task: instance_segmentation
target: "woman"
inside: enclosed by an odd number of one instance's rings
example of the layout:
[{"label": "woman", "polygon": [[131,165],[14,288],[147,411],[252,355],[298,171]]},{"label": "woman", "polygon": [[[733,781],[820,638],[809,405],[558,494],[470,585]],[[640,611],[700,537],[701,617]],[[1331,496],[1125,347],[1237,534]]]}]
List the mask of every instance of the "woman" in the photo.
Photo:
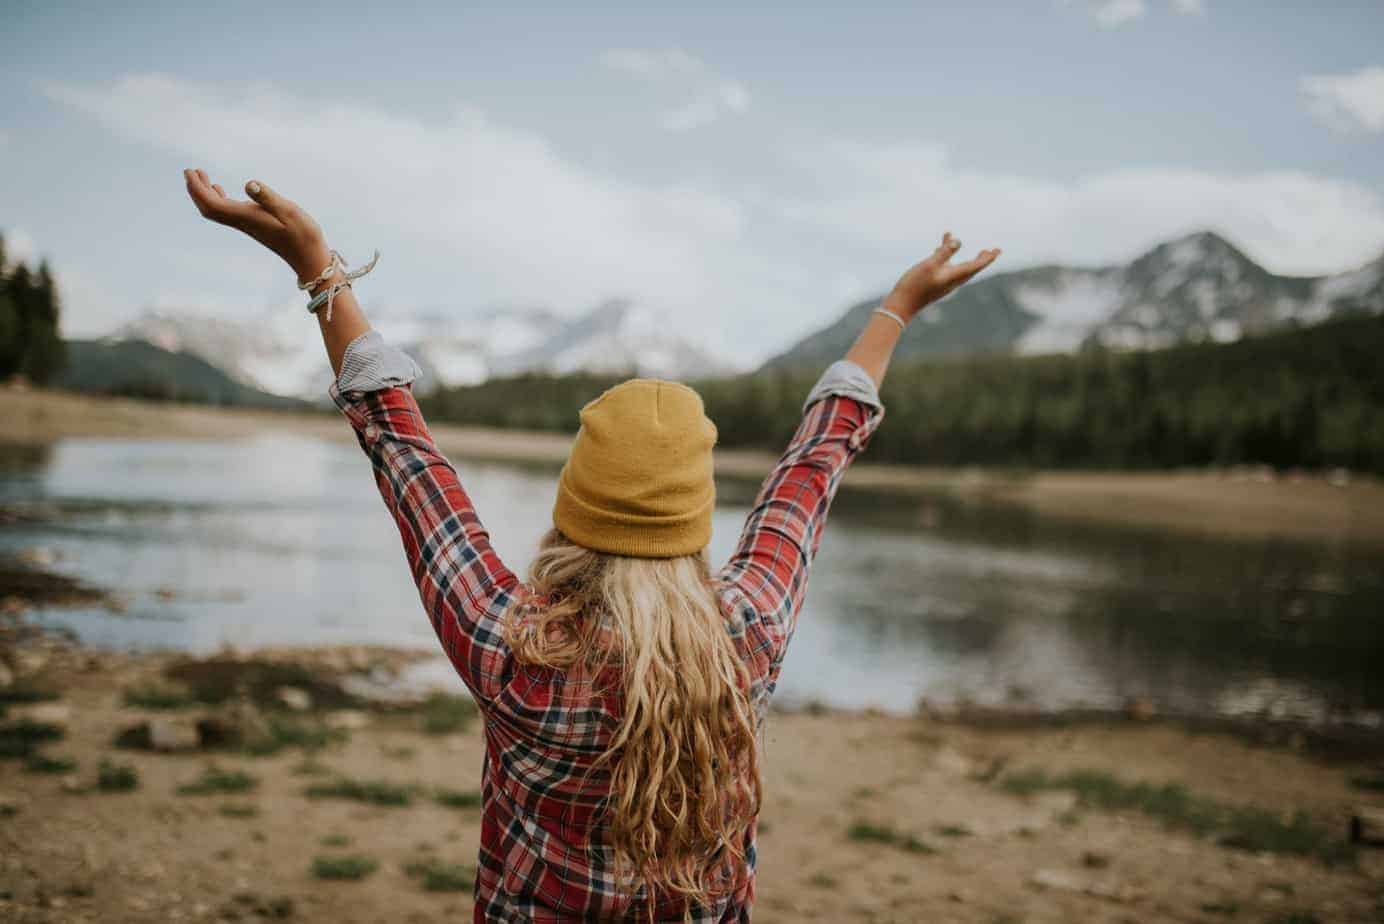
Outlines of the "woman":
[{"label": "woman", "polygon": [[204,217],[243,231],[284,259],[309,293],[336,379],[330,389],[372,463],[380,492],[398,524],[409,565],[441,644],[484,714],[486,754],[482,775],[483,810],[475,921],[661,920],[748,921],[754,894],[755,826],[760,803],[757,733],[773,692],[830,503],[845,470],[883,418],[877,390],[902,330],[921,310],[994,262],[998,249],[951,266],[959,245],[948,233],[936,252],[906,272],[842,361],[832,364],[807,396],[799,429],[759,492],[733,557],[713,574],[706,556],[714,497],[711,451],[717,435],[695,391],[655,378],[627,380],[588,404],[559,482],[552,530],[544,538],[526,583],[501,564],[452,465],[437,450],[409,388],[418,366],[370,329],[349,286],[351,279],[310,215],[260,182],[245,185],[251,201],[230,198],[199,169],[184,172],[189,194]]}]

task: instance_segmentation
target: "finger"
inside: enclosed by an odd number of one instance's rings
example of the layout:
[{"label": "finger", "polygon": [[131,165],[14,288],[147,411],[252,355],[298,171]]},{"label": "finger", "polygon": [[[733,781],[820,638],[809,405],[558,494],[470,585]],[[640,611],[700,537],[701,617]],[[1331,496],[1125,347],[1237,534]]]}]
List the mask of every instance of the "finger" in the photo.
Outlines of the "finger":
[{"label": "finger", "polygon": [[941,245],[924,261],[930,268],[936,268],[946,264],[955,253],[959,250],[960,242],[952,236],[951,232],[945,232]]},{"label": "finger", "polygon": [[226,197],[226,194],[224,190],[220,185],[216,184],[212,184],[212,188],[216,191],[217,194],[223,197]]},{"label": "finger", "polygon": [[294,204],[280,195],[262,182],[255,180],[249,180],[246,185],[246,191],[253,201],[265,208],[270,214],[282,221],[290,217],[297,208]]},{"label": "finger", "polygon": [[969,280],[992,263],[1002,252],[997,248],[981,251],[974,259],[946,267],[940,275],[940,281],[945,285],[959,285]]},{"label": "finger", "polygon": [[231,199],[220,193],[218,188],[211,184],[202,170],[184,170],[189,193],[199,211],[204,217],[217,222],[238,227],[259,220],[263,221],[269,217],[255,204]]}]

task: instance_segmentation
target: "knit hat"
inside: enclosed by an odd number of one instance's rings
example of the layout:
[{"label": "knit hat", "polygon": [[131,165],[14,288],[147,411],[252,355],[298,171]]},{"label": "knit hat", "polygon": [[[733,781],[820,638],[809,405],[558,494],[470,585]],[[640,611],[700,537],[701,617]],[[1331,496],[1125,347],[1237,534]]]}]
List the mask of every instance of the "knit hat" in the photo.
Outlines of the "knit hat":
[{"label": "knit hat", "polygon": [[715,494],[712,456],[718,430],[705,414],[701,397],[687,385],[656,379],[635,378],[614,386],[584,406],[580,413],[581,425],[561,474],[553,514],[554,525],[572,541],[592,550],[633,557],[664,558],[696,553],[709,543]]}]

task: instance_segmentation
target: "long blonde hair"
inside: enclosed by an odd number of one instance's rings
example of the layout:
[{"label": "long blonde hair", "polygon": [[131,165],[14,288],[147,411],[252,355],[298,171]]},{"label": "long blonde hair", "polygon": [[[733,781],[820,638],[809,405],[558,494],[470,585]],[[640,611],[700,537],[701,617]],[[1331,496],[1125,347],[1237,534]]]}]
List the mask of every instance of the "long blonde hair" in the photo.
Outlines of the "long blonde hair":
[{"label": "long blonde hair", "polygon": [[747,831],[759,811],[761,792],[754,710],[749,700],[749,674],[728,633],[711,584],[706,552],[660,560],[604,554],[575,544],[555,528],[546,534],[531,568],[530,584],[545,604],[537,608],[515,607],[506,621],[506,638],[520,663],[564,670],[580,665],[599,678],[610,667],[618,668],[623,694],[624,713],[606,751],[593,766],[609,768],[610,788],[604,821],[618,863],[632,886],[642,882],[653,892],[682,896],[690,906],[709,904],[742,884],[748,872],[744,848]]}]

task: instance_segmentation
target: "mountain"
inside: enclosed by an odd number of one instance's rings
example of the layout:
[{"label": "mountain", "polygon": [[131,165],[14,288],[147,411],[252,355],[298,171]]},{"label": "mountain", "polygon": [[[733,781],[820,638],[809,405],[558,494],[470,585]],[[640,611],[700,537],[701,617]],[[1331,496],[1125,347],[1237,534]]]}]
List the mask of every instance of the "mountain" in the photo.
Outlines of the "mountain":
[{"label": "mountain", "polygon": [[200,357],[188,353],[168,351],[147,341],[107,340],[67,340],[68,363],[56,383],[59,387],[71,390],[185,401],[267,407],[299,407],[302,402],[255,389],[234,380],[220,369]]},{"label": "mountain", "polygon": [[[494,377],[537,371],[559,374],[578,372],[625,374],[681,379],[731,371],[699,345],[674,332],[656,314],[623,300],[612,300],[577,318],[565,319],[543,309],[503,309],[465,317],[372,312],[374,326],[417,360],[424,373],[416,387],[421,394],[440,386],[472,385]],[[302,317],[286,318],[282,312],[259,320],[235,321],[167,311],[150,311],[116,331],[114,339],[149,342],[165,350],[197,355],[242,385],[280,395],[322,399],[331,379],[316,333],[305,330]]]},{"label": "mountain", "polygon": [[[1207,230],[1159,245],[1126,265],[1086,268],[1047,265],[980,278],[924,312],[917,321],[923,332],[902,339],[897,357],[961,355],[981,352],[1058,353],[1096,344],[1119,348],[1153,348],[1185,342],[1238,340],[1243,335],[1314,323],[1341,315],[1384,312],[1384,256],[1355,271],[1323,277],[1280,276],[1267,271],[1224,238]],[[853,305],[833,324],[805,338],[764,364],[774,368],[825,364],[846,352],[870,313],[883,299],[879,296]]]}]

